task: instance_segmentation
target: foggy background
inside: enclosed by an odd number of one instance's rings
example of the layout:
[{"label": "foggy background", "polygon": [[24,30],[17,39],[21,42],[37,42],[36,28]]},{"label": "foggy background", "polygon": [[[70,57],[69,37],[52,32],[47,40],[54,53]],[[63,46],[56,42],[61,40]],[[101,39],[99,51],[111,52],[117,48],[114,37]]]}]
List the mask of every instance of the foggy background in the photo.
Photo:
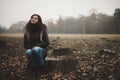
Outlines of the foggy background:
[{"label": "foggy background", "polygon": [[23,28],[30,18],[31,15],[36,13],[37,14],[41,15],[43,21],[48,27],[48,32],[51,33],[67,33],[88,34],[98,34],[96,33],[105,34],[116,34],[120,33],[120,1],[118,0],[0,0],[0,12],[1,10],[0,17],[0,33],[7,33],[5,32],[11,33],[15,32],[16,33],[21,32],[19,33],[24,32]]}]

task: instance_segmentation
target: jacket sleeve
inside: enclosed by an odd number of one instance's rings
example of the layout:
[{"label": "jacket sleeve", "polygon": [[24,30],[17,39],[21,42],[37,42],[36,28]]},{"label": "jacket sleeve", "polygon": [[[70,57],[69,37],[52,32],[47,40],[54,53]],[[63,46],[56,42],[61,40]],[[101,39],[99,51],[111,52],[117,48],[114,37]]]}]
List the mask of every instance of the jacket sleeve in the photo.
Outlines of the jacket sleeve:
[{"label": "jacket sleeve", "polygon": [[49,40],[48,35],[46,30],[44,30],[43,33],[43,38],[42,36],[43,40],[42,45],[40,45],[44,48],[48,47],[49,45]]},{"label": "jacket sleeve", "polygon": [[41,42],[36,45],[43,48],[47,48],[49,45],[49,40],[48,35],[46,30],[44,30],[43,33],[42,38],[42,42]]},{"label": "jacket sleeve", "polygon": [[28,42],[27,39],[27,35],[28,34],[24,33],[24,48],[29,49],[33,48],[32,47]]},{"label": "jacket sleeve", "polygon": [[43,38],[42,36],[43,42],[41,42],[41,47],[43,48],[47,48],[49,45],[49,41],[47,31],[45,31],[47,30],[43,31]]}]

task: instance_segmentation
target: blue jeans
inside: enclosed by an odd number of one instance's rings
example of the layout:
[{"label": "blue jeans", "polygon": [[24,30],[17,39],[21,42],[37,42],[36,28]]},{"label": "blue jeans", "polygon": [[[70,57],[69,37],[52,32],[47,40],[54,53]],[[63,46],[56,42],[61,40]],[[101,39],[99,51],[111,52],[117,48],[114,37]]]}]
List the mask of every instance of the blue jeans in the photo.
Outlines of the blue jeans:
[{"label": "blue jeans", "polygon": [[28,59],[29,63],[27,64],[29,64],[31,68],[36,68],[37,67],[44,66],[44,58],[43,60],[44,56],[44,49],[40,47],[33,47],[32,49],[28,49],[26,52]]}]

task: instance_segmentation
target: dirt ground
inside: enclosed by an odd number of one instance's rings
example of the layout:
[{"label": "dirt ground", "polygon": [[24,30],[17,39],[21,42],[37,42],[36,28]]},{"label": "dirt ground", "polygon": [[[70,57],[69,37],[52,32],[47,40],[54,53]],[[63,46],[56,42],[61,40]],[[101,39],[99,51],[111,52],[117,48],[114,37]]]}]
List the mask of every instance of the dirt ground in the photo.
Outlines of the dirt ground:
[{"label": "dirt ground", "polygon": [[40,70],[34,70],[34,71],[27,68],[27,59],[25,53],[26,50],[23,45],[23,36],[21,35],[9,35],[3,34],[5,35],[0,34],[0,80],[119,80],[120,78],[120,35],[104,35],[106,34],[100,35],[72,35],[66,35],[49,35],[50,44],[48,48],[48,54],[45,63],[45,67]]}]

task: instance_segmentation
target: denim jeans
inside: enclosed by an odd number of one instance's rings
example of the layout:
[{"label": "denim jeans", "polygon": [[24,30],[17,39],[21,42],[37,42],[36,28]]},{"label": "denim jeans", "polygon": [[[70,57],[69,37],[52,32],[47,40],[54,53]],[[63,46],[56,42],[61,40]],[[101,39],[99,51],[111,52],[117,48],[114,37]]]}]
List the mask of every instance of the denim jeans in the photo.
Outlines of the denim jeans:
[{"label": "denim jeans", "polygon": [[29,61],[28,65],[29,64],[31,68],[36,68],[37,67],[44,66],[44,58],[43,60],[44,56],[44,49],[40,47],[33,47],[32,49],[28,49],[26,52],[28,59],[28,63]]}]

